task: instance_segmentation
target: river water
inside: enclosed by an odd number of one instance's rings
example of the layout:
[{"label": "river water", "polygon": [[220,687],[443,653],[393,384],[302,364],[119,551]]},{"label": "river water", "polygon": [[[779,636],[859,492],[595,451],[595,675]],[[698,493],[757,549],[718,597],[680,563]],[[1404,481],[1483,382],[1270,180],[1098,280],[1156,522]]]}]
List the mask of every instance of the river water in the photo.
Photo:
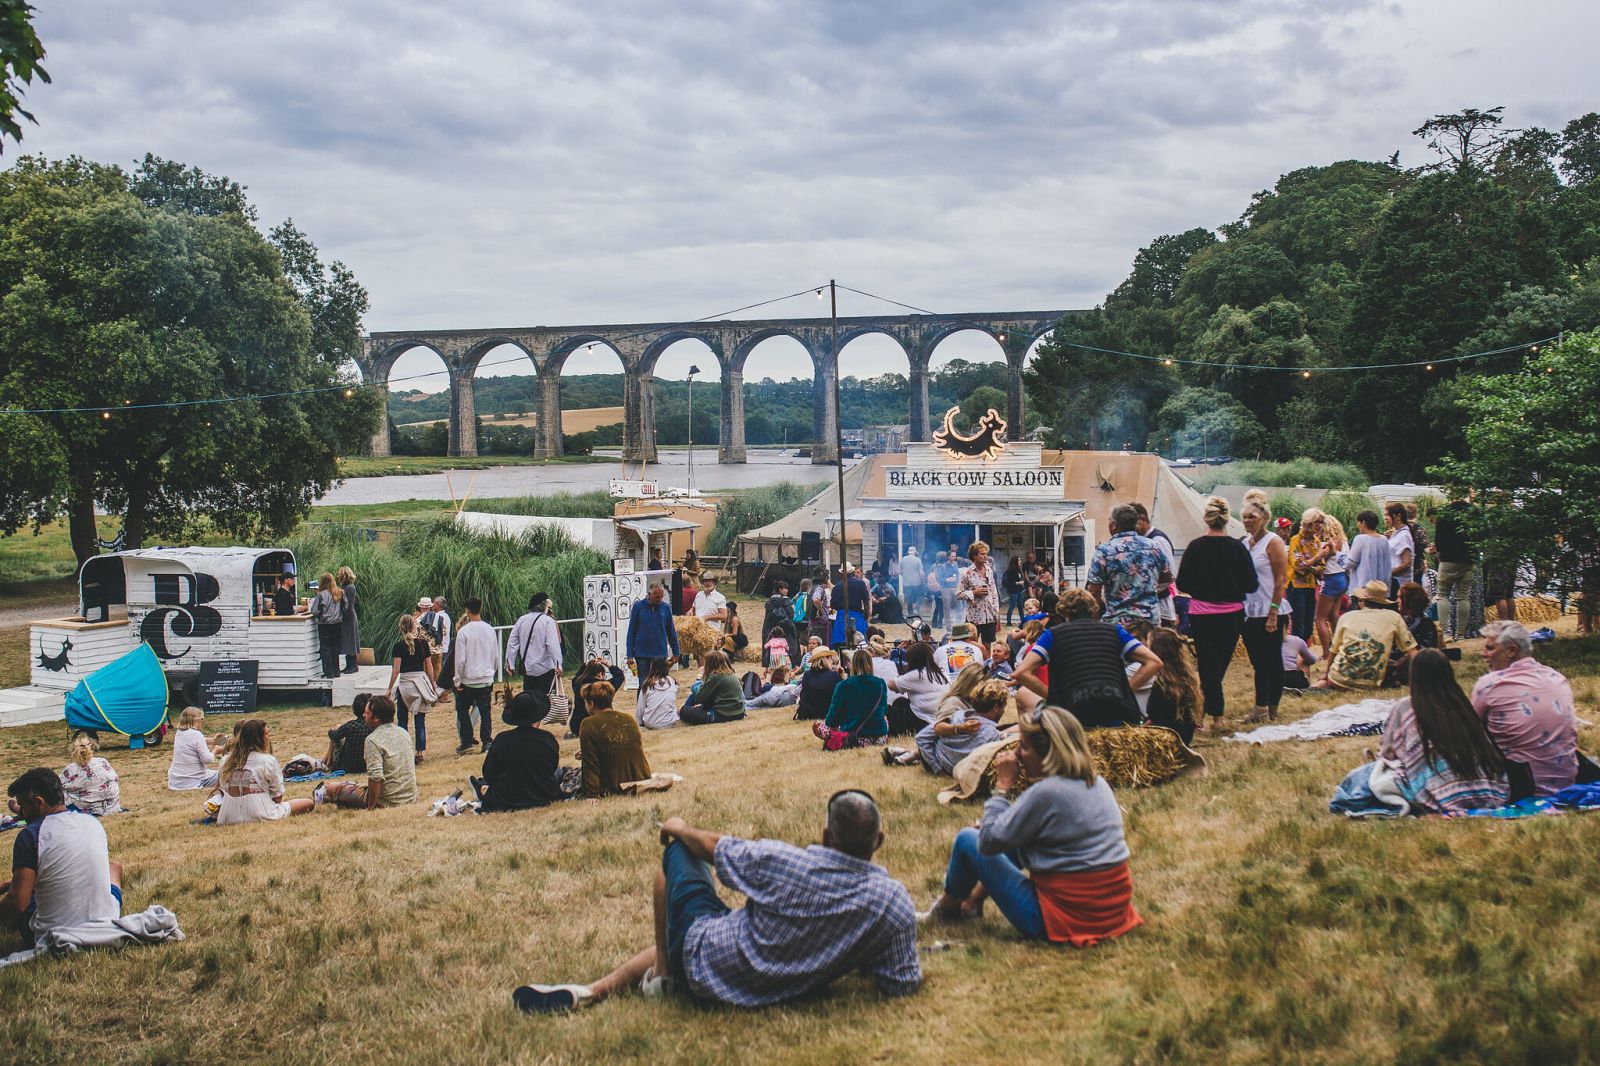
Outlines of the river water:
[{"label": "river water", "polygon": [[[351,478],[340,483],[318,501],[318,505],[380,504],[408,500],[445,500],[463,497],[470,485],[472,498],[500,497],[605,490],[611,477],[639,477],[637,464],[629,464],[628,474],[619,461],[610,463],[503,466],[445,473]],[[695,452],[695,488],[702,490],[749,488],[785,480],[810,485],[836,476],[834,466],[813,464],[810,459],[751,450],[747,464],[717,464],[714,447]],[[648,476],[666,488],[687,486],[688,466],[686,452],[661,452],[662,462],[649,465]]]}]

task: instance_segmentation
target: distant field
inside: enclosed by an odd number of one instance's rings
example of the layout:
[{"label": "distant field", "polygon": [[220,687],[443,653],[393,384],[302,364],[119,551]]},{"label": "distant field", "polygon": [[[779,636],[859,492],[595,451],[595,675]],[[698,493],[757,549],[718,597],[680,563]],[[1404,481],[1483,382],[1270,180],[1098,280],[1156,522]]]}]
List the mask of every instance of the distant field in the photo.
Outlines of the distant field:
[{"label": "distant field", "polygon": [[[569,435],[593,430],[603,426],[619,424],[624,421],[624,407],[619,406],[562,411],[562,433]],[[537,424],[537,417],[532,415],[517,417],[500,418],[490,415],[480,415],[481,420],[486,424],[501,426],[521,426],[532,427]],[[444,419],[435,419],[419,422],[397,423],[397,428],[412,428],[436,424]]]}]

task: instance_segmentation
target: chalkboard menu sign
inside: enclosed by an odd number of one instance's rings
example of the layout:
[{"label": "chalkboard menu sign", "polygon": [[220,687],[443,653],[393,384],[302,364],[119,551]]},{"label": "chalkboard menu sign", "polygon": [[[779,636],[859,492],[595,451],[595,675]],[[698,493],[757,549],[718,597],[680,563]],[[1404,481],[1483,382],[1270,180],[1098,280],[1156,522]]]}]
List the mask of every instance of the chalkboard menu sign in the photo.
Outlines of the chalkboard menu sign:
[{"label": "chalkboard menu sign", "polygon": [[258,661],[253,660],[202,661],[198,678],[200,705],[207,714],[248,714],[255,711],[257,702]]}]

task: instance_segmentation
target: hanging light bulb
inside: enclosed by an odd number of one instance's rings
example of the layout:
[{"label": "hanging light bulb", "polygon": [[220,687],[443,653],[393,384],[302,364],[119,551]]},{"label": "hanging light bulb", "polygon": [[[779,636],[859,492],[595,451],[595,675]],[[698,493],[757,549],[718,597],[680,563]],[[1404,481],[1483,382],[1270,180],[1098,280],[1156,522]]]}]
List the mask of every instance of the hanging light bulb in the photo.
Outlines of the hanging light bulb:
[{"label": "hanging light bulb", "polygon": [[816,296],[820,301],[824,296],[824,288],[820,287],[814,291]]},{"label": "hanging light bulb", "polygon": [[1537,353],[1539,350],[1539,345],[1535,344],[1530,347],[1530,352]]},{"label": "hanging light bulb", "polygon": [[1434,364],[1429,363],[1431,364],[1427,364],[1426,369],[1427,371],[1431,372],[1435,370]]},{"label": "hanging light bulb", "polygon": [[998,333],[998,341],[1003,344],[1006,342],[1007,336],[1004,332]]},{"label": "hanging light bulb", "polygon": [[102,411],[101,414],[103,420],[108,420],[112,417],[109,411]]},{"label": "hanging light bulb", "polygon": [[354,393],[354,388],[346,388],[344,393],[346,397],[353,397]]},{"label": "hanging light bulb", "polygon": [[1311,371],[1306,370],[1302,372],[1302,377],[1308,379],[1311,377]]},{"label": "hanging light bulb", "polygon": [[1167,358],[1162,360],[1163,365],[1168,366],[1174,365],[1174,361],[1170,358]]}]

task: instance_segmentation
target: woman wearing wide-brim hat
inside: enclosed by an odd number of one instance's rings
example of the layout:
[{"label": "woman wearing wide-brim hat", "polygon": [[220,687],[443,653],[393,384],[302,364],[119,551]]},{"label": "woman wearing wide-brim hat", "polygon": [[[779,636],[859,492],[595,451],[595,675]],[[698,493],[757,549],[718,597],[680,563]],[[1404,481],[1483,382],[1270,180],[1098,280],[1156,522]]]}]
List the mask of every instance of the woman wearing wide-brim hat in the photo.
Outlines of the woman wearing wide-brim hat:
[{"label": "woman wearing wide-brim hat", "polygon": [[1402,656],[1408,659],[1416,651],[1416,642],[1401,614],[1393,610],[1387,583],[1372,579],[1349,594],[1360,607],[1341,616],[1334,632],[1326,677],[1314,687],[1355,690],[1380,688],[1393,656]]}]

